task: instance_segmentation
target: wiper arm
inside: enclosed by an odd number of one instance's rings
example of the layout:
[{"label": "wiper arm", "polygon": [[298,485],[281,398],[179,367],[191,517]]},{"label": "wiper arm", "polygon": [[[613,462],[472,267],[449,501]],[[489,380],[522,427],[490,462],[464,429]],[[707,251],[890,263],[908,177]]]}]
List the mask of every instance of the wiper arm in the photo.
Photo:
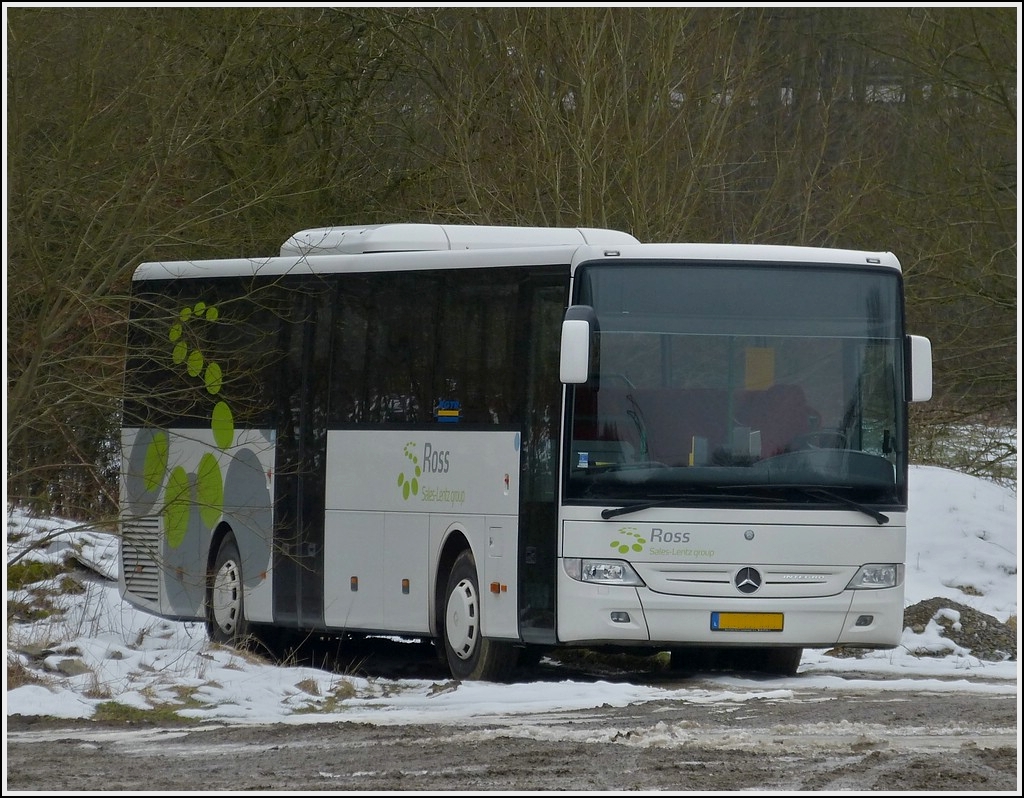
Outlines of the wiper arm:
[{"label": "wiper arm", "polygon": [[601,511],[601,517],[607,519],[652,508],[672,506],[678,504],[684,504],[693,501],[731,499],[738,499],[754,501],[778,502],[778,498],[741,494],[722,493],[718,494],[691,494],[683,494],[658,500],[645,502],[613,508],[607,508]]},{"label": "wiper arm", "polygon": [[839,503],[872,517],[879,525],[883,525],[889,522],[890,518],[886,515],[870,507],[827,490],[818,488],[810,488],[802,487],[799,489],[809,495],[817,495]]},{"label": "wiper arm", "polygon": [[638,512],[648,508],[668,506],[677,502],[684,503],[693,497],[687,496],[678,496],[667,499],[617,507],[615,508],[606,508],[601,511],[601,518],[608,519],[634,512]]},{"label": "wiper arm", "polygon": [[[738,499],[752,501],[775,502],[784,501],[780,498],[745,494],[719,493],[721,494],[683,494],[658,500],[612,508],[607,508],[601,511],[601,517],[607,519],[647,509],[683,504],[693,501],[731,499]],[[846,506],[871,517],[880,525],[886,524],[891,520],[888,516],[870,507],[822,488],[803,486],[791,486],[807,495],[823,497]]]}]

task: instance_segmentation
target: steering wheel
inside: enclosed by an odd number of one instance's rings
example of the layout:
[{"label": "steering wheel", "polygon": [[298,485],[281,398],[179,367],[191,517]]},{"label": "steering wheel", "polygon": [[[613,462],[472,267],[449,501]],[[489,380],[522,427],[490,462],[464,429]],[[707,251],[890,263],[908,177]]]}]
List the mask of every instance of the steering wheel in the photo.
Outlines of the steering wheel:
[{"label": "steering wheel", "polygon": [[848,438],[845,432],[839,429],[821,429],[799,435],[792,439],[789,448],[793,451],[817,449],[848,449]]},{"label": "steering wheel", "polygon": [[600,379],[603,383],[604,380],[614,380],[622,382],[627,387],[632,390],[636,389],[635,384],[624,374],[617,372],[609,372],[600,374]]}]

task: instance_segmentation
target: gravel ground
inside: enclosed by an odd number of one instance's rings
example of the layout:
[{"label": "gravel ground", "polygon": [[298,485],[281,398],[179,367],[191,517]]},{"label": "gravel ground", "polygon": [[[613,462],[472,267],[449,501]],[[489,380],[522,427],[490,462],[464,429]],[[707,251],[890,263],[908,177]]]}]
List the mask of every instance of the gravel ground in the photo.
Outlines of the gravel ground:
[{"label": "gravel ground", "polygon": [[[873,676],[850,672],[851,688],[785,690],[781,696],[752,701],[705,704],[682,701],[657,701],[619,708],[605,706],[583,711],[485,717],[472,722],[382,726],[360,723],[246,726],[183,723],[177,726],[117,725],[27,717],[8,717],[5,792],[258,790],[381,791],[738,791],[967,791],[1020,793],[1017,695],[907,689],[901,692],[858,691],[852,683]],[[984,660],[1016,659],[1017,627],[947,599],[932,598],[906,609],[906,625],[920,632],[934,618],[948,640]],[[547,660],[525,675],[525,681],[566,678]],[[665,674],[613,675],[664,684]],[[599,667],[588,677],[576,671],[571,678],[609,678]],[[699,690],[704,678],[699,673],[684,683]],[[920,650],[920,657],[949,653]],[[857,651],[845,650],[835,655],[856,656]]]},{"label": "gravel ground", "polygon": [[[529,716],[495,713],[469,721],[387,725],[348,722],[301,725],[226,726],[221,724],[111,727],[84,722],[27,721],[8,731],[5,790],[62,793],[70,791],[225,791],[472,791],[681,791],[910,791],[927,793],[946,790],[1014,793],[1018,789],[1017,696],[908,689],[898,692],[861,691],[851,688],[784,690],[757,700],[707,703],[675,700]],[[706,685],[698,678],[685,682],[698,691]]]}]

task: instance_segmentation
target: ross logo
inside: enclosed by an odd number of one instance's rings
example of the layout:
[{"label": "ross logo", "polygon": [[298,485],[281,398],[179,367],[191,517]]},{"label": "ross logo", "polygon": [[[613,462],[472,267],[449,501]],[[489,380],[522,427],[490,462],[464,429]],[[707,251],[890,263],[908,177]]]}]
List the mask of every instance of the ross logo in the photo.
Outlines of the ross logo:
[{"label": "ross logo", "polygon": [[650,534],[652,543],[677,544],[690,542],[690,531],[667,530],[657,527],[652,527]]},{"label": "ross logo", "polygon": [[433,447],[431,443],[426,442],[423,447],[422,466],[423,470],[430,473],[444,474],[448,473],[450,464],[450,452],[447,450],[439,450]]},{"label": "ross logo", "polygon": [[400,472],[397,479],[397,485],[401,491],[404,500],[408,500],[411,495],[417,495],[419,491],[419,478],[422,474],[418,456],[415,451],[416,445],[414,442],[408,442],[404,448],[404,454],[412,467],[412,471],[408,474],[404,471]]},{"label": "ross logo", "polygon": [[734,583],[737,589],[742,593],[747,594],[751,594],[757,591],[760,587],[762,583],[762,576],[756,569],[749,567],[744,567],[738,571],[734,579]]},{"label": "ross logo", "polygon": [[644,546],[648,541],[639,535],[636,527],[622,527],[617,531],[624,538],[614,540],[610,543],[611,548],[615,549],[622,554],[626,554],[632,551],[638,553],[643,552]]}]

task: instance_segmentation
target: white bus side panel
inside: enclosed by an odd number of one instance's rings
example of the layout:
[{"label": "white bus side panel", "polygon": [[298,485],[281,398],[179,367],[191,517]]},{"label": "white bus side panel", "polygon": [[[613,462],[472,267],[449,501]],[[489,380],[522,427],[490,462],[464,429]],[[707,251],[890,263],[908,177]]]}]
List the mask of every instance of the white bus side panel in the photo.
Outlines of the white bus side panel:
[{"label": "white bus side panel", "polygon": [[428,633],[428,597],[427,560],[429,536],[429,517],[421,514],[329,510],[326,515],[325,588],[325,623],[332,628],[382,630]]},{"label": "white bus side panel", "polygon": [[489,637],[518,638],[517,586],[516,579],[519,485],[520,435],[513,431],[469,431],[454,429],[406,430],[337,430],[328,432],[325,549],[325,621],[329,627],[417,633],[437,633],[430,626],[435,582],[448,576],[437,572],[439,555],[452,533],[466,537],[476,560],[483,604],[482,633]]},{"label": "white bus side panel", "polygon": [[327,626],[342,629],[380,629],[382,622],[383,559],[384,515],[379,513],[327,511],[325,516],[324,617]]}]

